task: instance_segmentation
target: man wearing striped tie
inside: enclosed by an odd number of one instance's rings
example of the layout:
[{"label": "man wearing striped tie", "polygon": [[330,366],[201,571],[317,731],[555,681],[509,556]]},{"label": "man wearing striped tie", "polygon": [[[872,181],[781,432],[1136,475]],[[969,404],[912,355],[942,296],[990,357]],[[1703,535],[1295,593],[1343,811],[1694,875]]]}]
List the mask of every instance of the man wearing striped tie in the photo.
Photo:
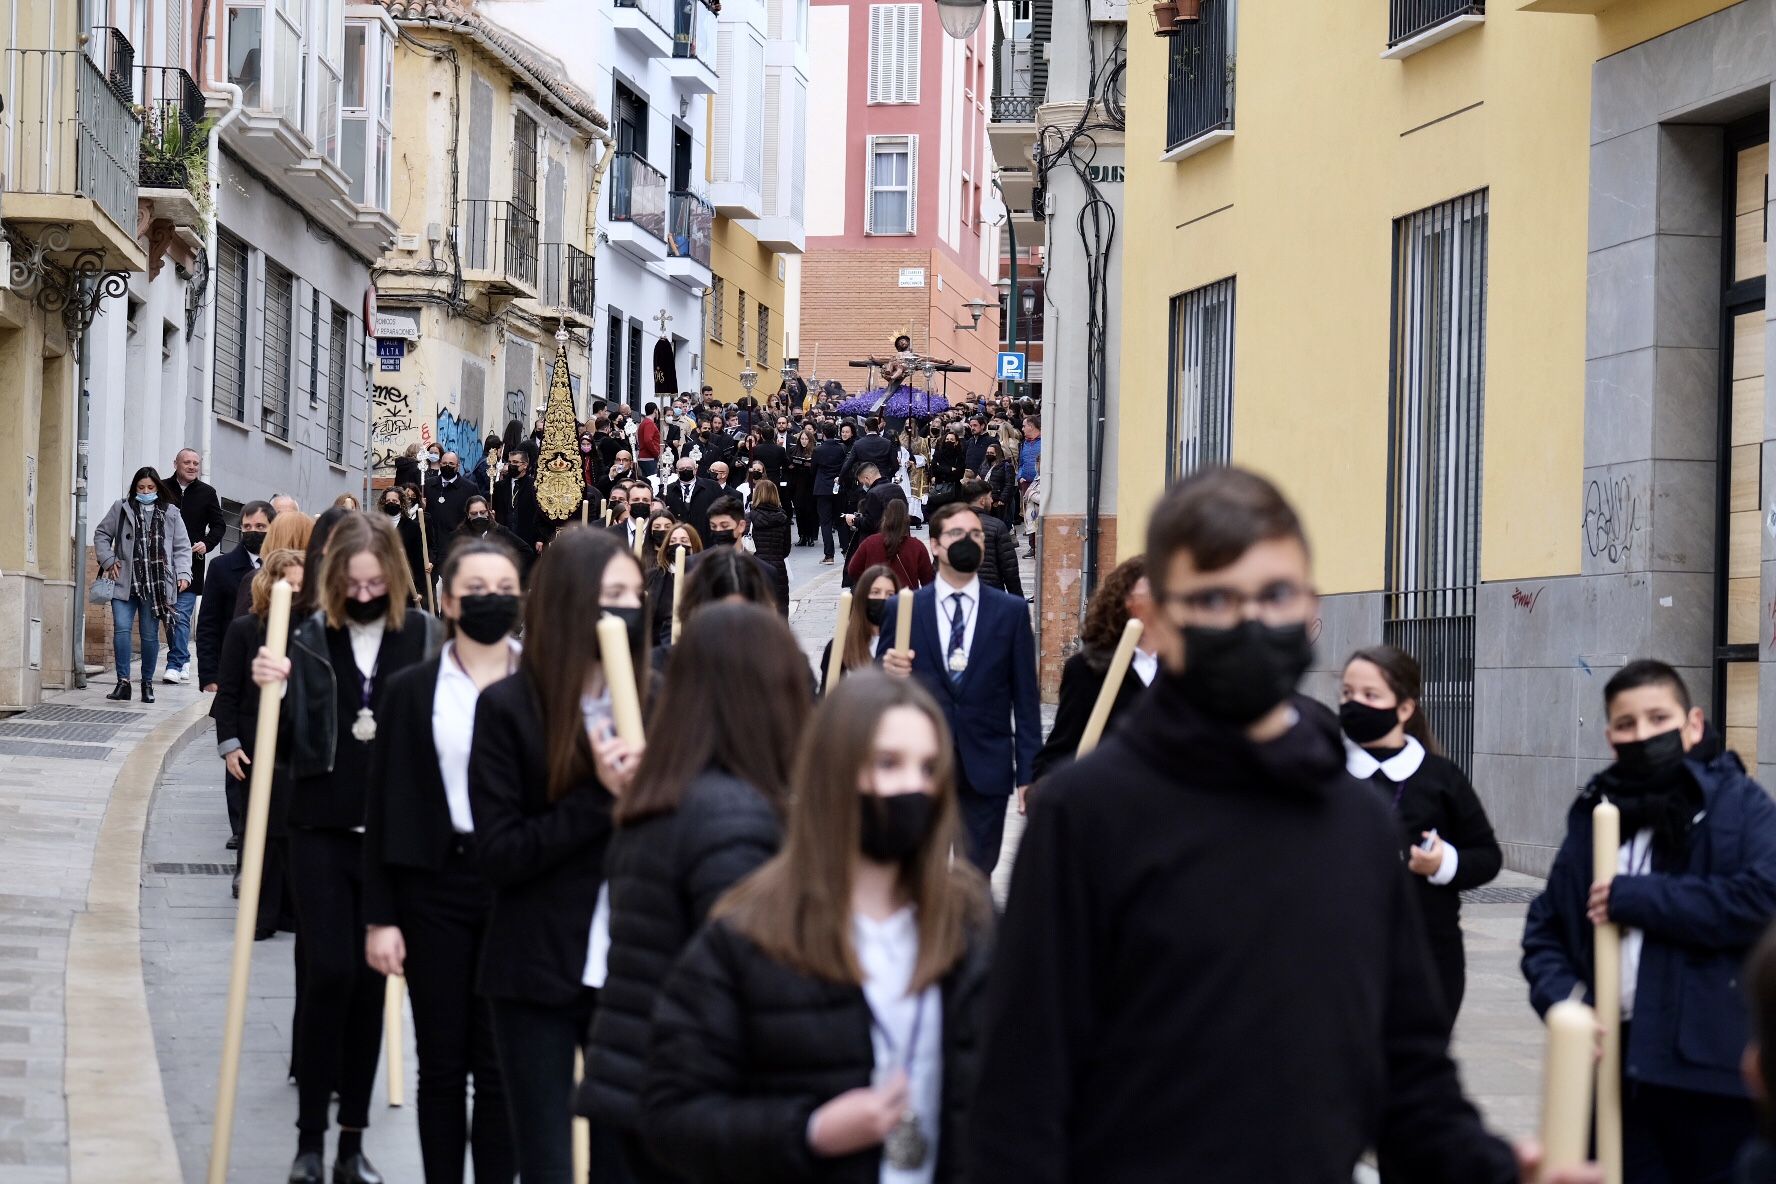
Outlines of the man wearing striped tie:
[{"label": "man wearing striped tie", "polygon": [[950,503],[933,512],[929,524],[938,573],[936,582],[914,594],[912,650],[893,651],[893,629],[884,626],[879,654],[888,673],[917,678],[940,704],[953,735],[956,753],[956,779],[972,862],[990,875],[999,857],[1008,798],[1015,790],[1021,811],[1041,742],[1036,661],[1028,602],[983,584],[977,574],[984,552],[985,533],[978,513],[966,503]]}]

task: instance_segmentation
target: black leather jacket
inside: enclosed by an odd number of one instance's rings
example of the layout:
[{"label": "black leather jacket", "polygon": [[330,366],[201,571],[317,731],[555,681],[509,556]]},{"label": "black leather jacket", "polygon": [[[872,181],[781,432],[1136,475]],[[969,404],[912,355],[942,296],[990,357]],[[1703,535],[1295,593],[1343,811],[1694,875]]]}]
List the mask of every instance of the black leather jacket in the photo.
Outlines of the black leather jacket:
[{"label": "black leather jacket", "polygon": [[[325,615],[319,610],[296,626],[290,637],[289,656],[292,666],[280,718],[280,747],[280,766],[286,764],[296,779],[330,774],[334,767],[338,732],[337,685],[328,643]],[[442,636],[437,619],[417,609],[409,609],[407,627],[421,629],[424,638],[423,657],[434,656],[441,648]]]}]

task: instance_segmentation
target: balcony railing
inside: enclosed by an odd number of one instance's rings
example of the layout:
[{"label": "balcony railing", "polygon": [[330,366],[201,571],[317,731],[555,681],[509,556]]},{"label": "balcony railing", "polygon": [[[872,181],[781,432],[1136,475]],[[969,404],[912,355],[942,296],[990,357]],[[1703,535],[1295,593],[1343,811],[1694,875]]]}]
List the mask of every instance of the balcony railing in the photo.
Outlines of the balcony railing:
[{"label": "balcony railing", "polygon": [[675,191],[670,194],[671,234],[668,240],[669,255],[673,257],[689,258],[707,268],[711,263],[711,241],[714,213],[713,206],[699,194],[683,191]]},{"label": "balcony railing", "polygon": [[1466,15],[1485,15],[1485,0],[1390,0],[1389,46],[1395,46],[1449,20]]},{"label": "balcony railing", "polygon": [[676,12],[673,57],[678,58],[694,58],[714,68],[715,62],[718,17],[700,0],[674,0]]},{"label": "balcony railing", "polygon": [[612,163],[611,180],[610,216],[612,221],[633,223],[663,241],[667,241],[667,177],[633,151],[618,152]]},{"label": "balcony railing", "polygon": [[1230,63],[1227,0],[1203,0],[1200,21],[1178,24],[1178,32],[1170,38],[1167,114],[1167,149],[1172,149],[1213,131],[1231,129],[1234,121],[1234,82]]},{"label": "balcony railing", "polygon": [[201,152],[199,131],[203,124],[205,102],[201,89],[188,72],[178,67],[139,67],[143,135],[140,159],[140,184],[146,188],[183,188],[189,184],[189,162],[194,155]]},{"label": "balcony railing", "polygon": [[118,227],[132,236],[136,226],[137,170],[142,124],[102,70],[84,51],[8,49],[6,55],[7,78],[15,80],[8,98],[5,127],[0,128],[0,188],[24,193],[79,195],[93,200]]},{"label": "balcony railing", "polygon": [[459,204],[458,245],[463,269],[468,272],[492,273],[515,281],[530,289],[536,289],[538,276],[538,224],[533,213],[507,200],[465,199]]},{"label": "balcony railing", "polygon": [[674,0],[615,0],[616,7],[633,9],[639,11],[664,32],[670,33],[674,26],[671,5]]},{"label": "balcony railing", "polygon": [[127,104],[134,102],[135,49],[128,39],[119,29],[109,26],[96,26],[92,30],[88,44],[89,53],[102,72],[107,85],[120,100]]},{"label": "balcony railing", "polygon": [[541,271],[537,302],[547,307],[568,309],[590,320],[595,315],[595,284],[593,260],[590,255],[568,243],[542,243],[541,248]]},{"label": "balcony railing", "polygon": [[1034,96],[994,95],[992,99],[992,122],[1010,124],[1034,123],[1038,102]]}]

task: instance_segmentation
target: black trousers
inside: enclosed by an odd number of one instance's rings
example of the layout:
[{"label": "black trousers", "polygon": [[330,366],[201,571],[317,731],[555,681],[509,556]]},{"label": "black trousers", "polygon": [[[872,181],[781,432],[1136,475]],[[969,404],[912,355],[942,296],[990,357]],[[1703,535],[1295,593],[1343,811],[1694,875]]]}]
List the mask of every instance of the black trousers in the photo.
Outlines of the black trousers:
[{"label": "black trousers", "polygon": [[247,782],[236,778],[225,771],[225,803],[232,837],[240,838],[244,831],[249,789]]},{"label": "black trousers", "polygon": [[958,756],[955,766],[959,803],[966,836],[968,859],[989,878],[998,862],[1002,845],[1007,803],[1005,795],[989,795],[976,792],[969,783]]},{"label": "black trousers", "polygon": [[1738,1155],[1755,1134],[1754,1108],[1749,1100],[1627,1081],[1623,1090],[1624,1184],[1731,1184]]},{"label": "black trousers", "polygon": [[809,543],[816,537],[819,527],[818,510],[813,492],[811,478],[792,481],[790,487],[791,495],[790,502],[792,506],[797,529],[797,544]]},{"label": "black trousers", "polygon": [[835,528],[844,529],[837,519],[837,495],[821,494],[815,496],[823,553],[827,560],[835,557],[835,543],[834,536]]},{"label": "black trousers", "polygon": [[[506,1098],[495,1047],[490,1006],[473,989],[492,897],[491,890],[474,870],[461,840],[438,871],[405,870],[395,881],[397,912],[406,950],[405,974],[413,1012],[418,1064],[417,1117],[426,1184],[463,1184],[465,1149],[472,1149],[475,1184],[510,1184],[516,1173],[516,1159]],[[469,1113],[469,1079],[475,1083],[472,1119]]]},{"label": "black trousers", "polygon": [[[575,1051],[583,1051],[597,994],[588,988],[573,1006],[551,1007],[509,999],[491,1000],[494,1028],[523,1184],[582,1184],[572,1180],[572,1132]],[[588,1184],[630,1184],[622,1139],[616,1130],[594,1120],[590,1124]]]},{"label": "black trousers", "polygon": [[324,1134],[329,1124],[329,1105],[334,1092],[339,1096],[337,1117],[341,1128],[367,1128],[370,1098],[381,1050],[385,979],[366,962],[361,870],[363,835],[349,831],[293,828],[289,841],[290,869],[300,932],[303,963],[298,1010],[297,1069],[299,1092],[298,1129],[306,1134]]}]

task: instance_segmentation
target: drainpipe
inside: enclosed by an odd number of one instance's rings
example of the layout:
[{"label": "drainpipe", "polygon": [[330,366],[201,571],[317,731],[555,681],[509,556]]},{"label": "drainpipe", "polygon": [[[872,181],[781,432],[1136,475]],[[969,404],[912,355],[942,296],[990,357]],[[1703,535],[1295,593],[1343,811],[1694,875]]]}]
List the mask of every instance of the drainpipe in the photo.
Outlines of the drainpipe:
[{"label": "drainpipe", "polygon": [[[242,113],[244,96],[240,86],[224,81],[214,83],[215,87],[227,94],[230,105],[211,130],[207,151],[207,163],[211,202],[211,210],[205,234],[206,265],[210,268],[210,287],[205,312],[204,384],[200,389],[209,390],[213,400],[213,379],[216,357],[216,259],[219,223],[220,171],[220,145],[223,132]],[[206,463],[210,462],[214,419],[213,406],[206,406],[202,417],[201,450]]]},{"label": "drainpipe", "polygon": [[70,684],[75,689],[84,689],[87,685],[84,635],[89,586],[85,577],[87,552],[88,465],[90,445],[90,398],[88,393],[89,333],[82,333],[77,342],[76,442],[74,494],[75,590],[71,612],[70,639],[71,651]]}]

